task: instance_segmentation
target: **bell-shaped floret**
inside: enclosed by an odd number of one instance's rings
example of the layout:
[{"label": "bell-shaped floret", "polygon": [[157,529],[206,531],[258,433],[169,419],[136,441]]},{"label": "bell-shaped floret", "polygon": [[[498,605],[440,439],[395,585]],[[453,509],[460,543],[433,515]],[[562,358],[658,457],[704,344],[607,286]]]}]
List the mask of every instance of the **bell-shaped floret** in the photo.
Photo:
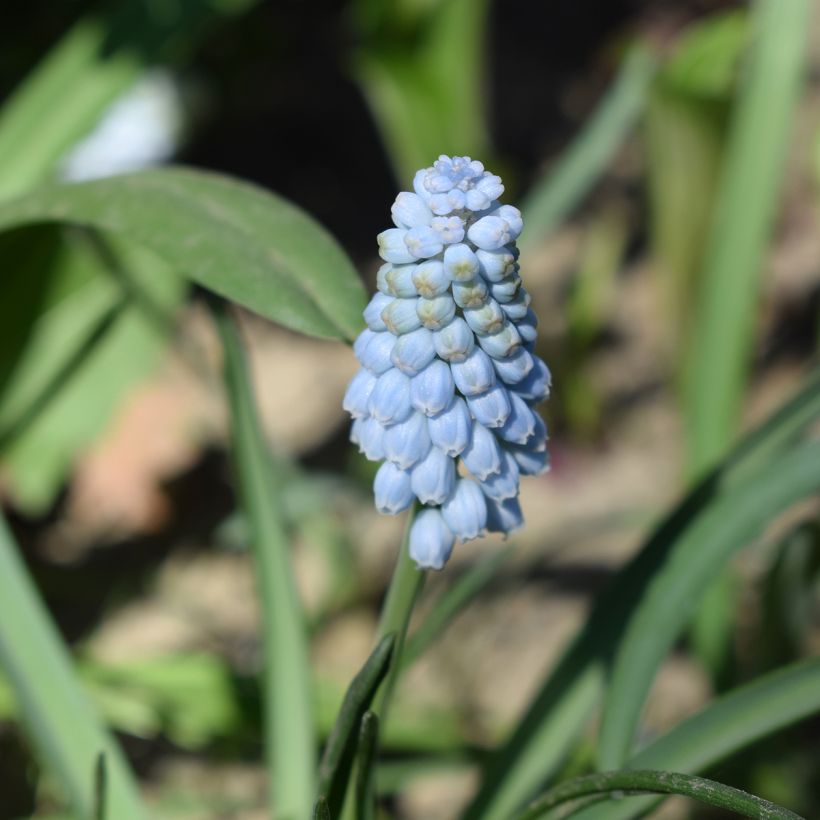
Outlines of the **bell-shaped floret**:
[{"label": "bell-shaped floret", "polygon": [[397,196],[391,209],[391,214],[394,222],[398,227],[407,229],[430,224],[433,215],[426,202],[417,194],[406,192],[400,192]]},{"label": "bell-shaped floret", "polygon": [[436,352],[440,358],[452,362],[461,362],[467,359],[475,347],[475,337],[472,331],[463,318],[456,316],[450,324],[438,331],[434,332],[433,337]]},{"label": "bell-shaped floret", "polygon": [[493,298],[500,303],[507,303],[514,299],[518,293],[522,284],[522,280],[518,274],[513,274],[503,278],[500,281],[491,283],[490,288],[490,292]]},{"label": "bell-shaped floret", "polygon": [[451,457],[455,457],[461,454],[471,441],[473,421],[464,399],[457,396],[447,409],[428,419],[428,431],[433,444]]},{"label": "bell-shaped floret", "polygon": [[454,545],[454,535],[447,525],[438,509],[425,509],[418,514],[412,524],[409,537],[409,552],[411,557],[420,569],[431,569],[438,570],[442,569],[449,558]]},{"label": "bell-shaped floret", "polygon": [[497,430],[497,435],[505,441],[515,444],[525,444],[536,431],[536,414],[519,395],[512,391],[508,392],[511,410],[503,425]]},{"label": "bell-shaped floret", "polygon": [[482,534],[486,526],[487,512],[486,500],[478,485],[470,479],[462,478],[456,481],[455,489],[451,496],[442,504],[441,511],[444,521],[457,538],[463,541],[475,538]]},{"label": "bell-shaped floret", "polygon": [[508,247],[503,247],[496,250],[488,250],[480,249],[476,251],[476,257],[478,261],[481,275],[489,282],[498,282],[515,273],[515,256]]},{"label": "bell-shaped floret", "polygon": [[505,303],[501,304],[501,308],[508,318],[514,322],[518,322],[524,319],[528,312],[531,298],[528,292],[522,286],[515,297]]},{"label": "bell-shaped floret", "polygon": [[501,451],[496,438],[493,433],[479,423],[473,423],[470,442],[461,455],[462,461],[469,471],[480,480],[484,480],[490,475],[498,472],[501,468]]},{"label": "bell-shaped floret", "polygon": [[445,272],[443,262],[436,259],[421,262],[415,266],[412,278],[414,286],[420,295],[429,299],[447,293],[451,282]]},{"label": "bell-shaped floret", "polygon": [[502,218],[497,216],[485,216],[474,223],[468,230],[468,237],[479,249],[492,251],[497,250],[512,240],[509,224]]},{"label": "bell-shaped floret", "polygon": [[518,465],[521,474],[531,476],[539,475],[549,470],[550,466],[549,453],[545,446],[539,446],[534,448],[529,445],[522,446],[509,446],[510,453]]},{"label": "bell-shaped floret", "polygon": [[499,378],[507,385],[514,385],[522,381],[531,371],[534,365],[534,358],[527,350],[520,348],[507,358],[493,358],[493,365]]},{"label": "bell-shaped floret", "polygon": [[533,367],[529,374],[512,388],[525,400],[537,403],[546,399],[549,394],[551,382],[551,374],[545,363],[538,356],[533,356]]},{"label": "bell-shaped floret", "polygon": [[419,320],[424,327],[434,331],[442,329],[452,321],[455,315],[456,306],[452,297],[446,293],[431,299],[419,298],[416,303],[416,309]]},{"label": "bell-shaped floret", "polygon": [[368,460],[377,461],[382,460],[385,456],[385,448],[384,444],[385,434],[385,429],[376,419],[370,417],[355,419],[351,432],[351,440],[358,445],[360,451]]},{"label": "bell-shaped floret", "polygon": [[[362,365],[375,374],[381,374],[392,366],[391,354],[397,339],[389,330],[377,333],[373,333],[369,340],[360,354],[359,359]],[[369,332],[365,330],[363,334]]]},{"label": "bell-shaped floret", "polygon": [[496,381],[494,368],[490,359],[484,351],[476,347],[464,361],[451,361],[450,365],[456,386],[463,395],[468,396],[476,395],[487,391]]},{"label": "bell-shaped floret", "polygon": [[516,322],[517,328],[524,342],[528,344],[533,344],[537,337],[537,332],[538,320],[536,314],[530,307],[522,320]]},{"label": "bell-shaped floret", "polygon": [[409,298],[405,299],[397,298],[391,301],[382,312],[382,317],[389,331],[398,336],[409,333],[421,326],[421,321],[418,316],[416,308],[417,298]]},{"label": "bell-shaped floret", "polygon": [[414,262],[416,257],[410,252],[405,241],[408,231],[400,228],[392,228],[379,233],[377,238],[380,256],[387,262],[395,264],[402,264]]},{"label": "bell-shaped floret", "polygon": [[508,533],[523,526],[523,515],[517,498],[509,498],[500,502],[488,497],[487,502],[487,530],[493,532]]},{"label": "bell-shaped floret", "polygon": [[411,474],[411,488],[421,503],[438,505],[444,502],[451,494],[454,488],[456,476],[454,460],[436,447],[432,446],[425,457],[413,467]]},{"label": "bell-shaped floret", "polygon": [[491,335],[500,332],[505,326],[506,318],[499,304],[489,297],[480,307],[464,309],[463,314],[466,321],[476,334]]},{"label": "bell-shaped floret", "polygon": [[519,471],[517,463],[513,457],[506,449],[502,448],[501,453],[501,468],[498,473],[492,474],[481,482],[481,488],[487,496],[497,501],[501,501],[516,497],[519,491]]},{"label": "bell-shaped floret", "polygon": [[475,252],[467,244],[455,244],[447,247],[444,253],[443,267],[446,275],[454,282],[466,282],[474,279],[479,272],[479,262]]},{"label": "bell-shaped floret", "polygon": [[373,485],[374,489],[375,505],[378,511],[383,514],[395,515],[409,507],[415,498],[411,486],[410,473],[399,468],[391,462],[385,461],[376,473]]},{"label": "bell-shaped floret", "polygon": [[364,368],[360,368],[349,384],[343,400],[343,408],[354,418],[360,418],[368,415],[368,401],[377,381],[377,377]]},{"label": "bell-shaped floret", "polygon": [[413,281],[413,274],[416,266],[412,264],[404,265],[391,265],[390,269],[384,272],[384,282],[389,294],[395,297],[404,298],[416,297],[418,293]]},{"label": "bell-shaped floret", "polygon": [[376,292],[363,312],[363,316],[368,327],[371,331],[380,332],[387,329],[381,315],[383,311],[392,300],[391,296],[380,292]]},{"label": "bell-shaped floret", "polygon": [[392,349],[391,358],[392,364],[408,375],[414,375],[421,371],[432,361],[436,354],[436,350],[433,341],[433,332],[425,328],[421,327],[413,331],[398,337]]},{"label": "bell-shaped floret", "polygon": [[455,303],[462,308],[477,308],[482,306],[485,302],[488,296],[488,289],[486,284],[480,276],[476,276],[475,278],[466,282],[454,282],[452,290]]},{"label": "bell-shaped floret", "polygon": [[390,427],[385,430],[383,440],[384,456],[400,468],[407,470],[426,457],[431,445],[427,424],[427,418],[421,413],[413,412],[406,420]]},{"label": "bell-shaped floret", "polygon": [[425,225],[412,228],[404,235],[404,243],[412,261],[433,257],[442,251],[443,247],[443,240],[437,231],[430,225]]},{"label": "bell-shaped floret", "polygon": [[502,328],[494,334],[478,336],[478,342],[482,349],[494,359],[506,358],[512,356],[521,344],[521,338],[517,330],[513,324],[506,321]]},{"label": "bell-shaped floret", "polygon": [[410,380],[410,401],[416,410],[428,416],[433,416],[440,413],[450,406],[453,400],[455,387],[450,367],[443,361],[435,358],[427,367]]},{"label": "bell-shaped floret", "polygon": [[412,410],[410,390],[410,378],[395,368],[391,368],[384,373],[380,375],[370,395],[368,405],[368,413],[385,426],[401,422],[408,418]]},{"label": "bell-shaped floret", "polygon": [[[438,236],[443,244],[448,245],[461,242],[464,237],[464,223],[462,219],[456,216],[439,216],[432,219],[431,226]],[[429,254],[430,257],[435,254]]]},{"label": "bell-shaped floret", "polygon": [[499,217],[505,221],[508,227],[510,238],[513,240],[517,239],[523,228],[523,220],[520,210],[514,206],[510,205],[500,205],[491,212],[491,216]]},{"label": "bell-shaped floret", "polygon": [[510,415],[511,407],[508,391],[502,384],[496,383],[486,391],[480,394],[468,396],[466,400],[471,413],[478,423],[490,428],[500,428]]}]

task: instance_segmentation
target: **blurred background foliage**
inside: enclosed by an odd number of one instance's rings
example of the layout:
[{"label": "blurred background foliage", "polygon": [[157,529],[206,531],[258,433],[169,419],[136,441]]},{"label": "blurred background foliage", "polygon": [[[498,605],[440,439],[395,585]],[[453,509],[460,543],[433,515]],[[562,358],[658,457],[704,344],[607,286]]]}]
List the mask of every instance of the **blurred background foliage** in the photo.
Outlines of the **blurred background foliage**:
[{"label": "blurred background foliage", "polygon": [[[310,3],[240,0],[121,0],[107,4],[31,2],[5,12],[0,65],[0,205],[50,179],[86,179],[173,160],[254,181],[302,206],[339,238],[372,291],[377,265],[375,242],[395,193],[440,153],[470,154],[504,177],[509,198],[525,211],[523,271],[542,322],[541,353],[554,368],[556,387],[549,409],[554,471],[523,489],[527,526],[508,551],[492,541],[462,546],[451,569],[431,581],[421,608],[428,619],[409,644],[408,673],[383,738],[379,782],[390,817],[451,818],[469,804],[490,749],[507,738],[599,590],[633,554],[642,532],[746,431],[784,402],[816,364],[820,330],[820,234],[818,230],[820,18],[758,3],[759,41],[748,4],[718,0],[525,3],[518,0],[323,0]],[[226,460],[226,419],[218,389],[218,346],[199,297],[157,255],[120,236],[36,224],[0,234],[5,279],[0,309],[0,491],[12,530],[100,711],[118,732],[158,817],[265,817],[257,690],[259,616],[245,547],[248,525],[236,511]],[[319,735],[328,733],[347,683],[367,655],[401,523],[376,517],[368,494],[372,468],[349,447],[340,396],[355,364],[347,347],[274,327],[247,313],[243,320],[265,428],[281,476],[281,507],[310,624]],[[644,714],[643,743],[699,712],[712,696],[819,651],[820,531],[816,496],[790,508],[730,562],[660,670]],[[706,772],[814,817],[820,802],[817,717],[758,742]],[[56,817],[64,797],[16,727],[14,699],[0,677],[0,818]],[[598,747],[584,718],[556,765],[565,775],[588,771]],[[666,817],[720,816],[669,800]]]}]

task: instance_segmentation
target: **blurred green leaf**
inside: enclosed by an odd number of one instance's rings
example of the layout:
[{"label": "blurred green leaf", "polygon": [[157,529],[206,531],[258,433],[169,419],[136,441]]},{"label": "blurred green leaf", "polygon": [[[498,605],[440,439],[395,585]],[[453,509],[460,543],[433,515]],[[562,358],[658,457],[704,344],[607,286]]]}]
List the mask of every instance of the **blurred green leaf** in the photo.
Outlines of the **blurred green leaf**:
[{"label": "blurred green leaf", "polygon": [[118,745],[103,727],[73,671],[71,658],[19,556],[18,548],[0,515],[0,665],[10,684],[21,718],[40,754],[56,775],[79,816],[92,817],[95,804],[94,772],[99,754],[105,752],[107,767],[107,800],[110,816],[124,820],[137,820],[145,816],[140,804],[138,788]]},{"label": "blurred green leaf", "polygon": [[326,799],[332,815],[338,816],[345,799],[345,794],[353,767],[363,715],[368,709],[379,686],[387,674],[395,644],[395,635],[391,634],[382,638],[350,685],[327,743],[319,769],[318,795]]},{"label": "blurred green leaf", "polygon": [[621,800],[643,793],[685,796],[707,805],[728,810],[745,817],[773,820],[802,820],[799,816],[782,807],[740,790],[715,781],[676,772],[652,770],[622,770],[588,775],[565,781],[534,801],[530,807],[518,816],[516,820],[534,820],[543,817],[553,809],[565,803],[585,798],[614,794]]},{"label": "blurred green leaf", "polygon": [[[97,438],[128,387],[151,370],[166,342],[165,332],[134,305],[121,308],[124,296],[121,285],[105,270],[102,262],[81,237],[70,237],[60,248],[48,278],[38,317],[33,321],[26,346],[19,351],[10,377],[0,398],[0,429],[9,433],[32,408],[39,410],[34,418],[28,418],[19,435],[5,441],[0,459],[17,504],[30,513],[42,512],[52,501],[74,463],[77,452]],[[184,294],[184,282],[152,254],[127,242],[115,241],[117,255],[156,302],[172,312]]]},{"label": "blurred green leaf", "polygon": [[274,813],[285,820],[295,820],[307,816],[313,803],[315,751],[311,682],[306,631],[277,496],[277,485],[254,402],[253,392],[238,332],[223,303],[212,300],[212,310],[222,344],[225,384],[230,407],[232,439],[239,497],[250,528],[263,615],[264,671],[263,713],[271,799]]},{"label": "blurred green leaf", "polygon": [[[485,34],[488,0],[437,0],[399,19],[396,15],[406,4],[393,0],[374,12],[362,1],[359,17],[365,39],[355,61],[354,70],[387,147],[397,179],[407,185],[417,170],[429,166],[442,153],[486,157],[488,141],[484,119],[485,78],[484,74]],[[396,25],[403,19],[406,25]]]},{"label": "blurred green leaf", "polygon": [[64,222],[109,232],[142,244],[192,280],[275,321],[302,332],[330,338],[353,338],[362,326],[361,313],[365,303],[364,289],[351,263],[336,241],[312,218],[282,198],[251,185],[216,174],[179,168],[169,168],[76,184],[50,185],[0,206],[0,230],[43,222]]},{"label": "blurred green leaf", "polygon": [[776,460],[760,475],[734,488],[715,500],[695,519],[667,553],[663,564],[652,573],[651,583],[634,603],[618,646],[608,686],[598,748],[599,766],[603,769],[617,768],[628,757],[641,709],[654,676],[666,653],[689,620],[702,593],[723,567],[733,552],[745,545],[780,513],[799,500],[820,490],[820,441],[800,447]]},{"label": "blurred green leaf", "polygon": [[312,815],[313,820],[332,820],[332,816],[329,809],[327,801],[324,797],[319,797],[315,803]]},{"label": "blurred green leaf", "polygon": [[621,146],[644,109],[648,89],[655,70],[655,60],[647,49],[637,45],[628,54],[613,85],[577,137],[561,155],[556,165],[537,181],[521,207],[526,227],[520,242],[522,249],[536,243],[558,226],[588,192],[610,164],[615,153]]},{"label": "blurred green leaf", "polygon": [[620,571],[609,587],[598,598],[586,622],[561,659],[546,678],[508,740],[494,756],[486,770],[479,792],[463,816],[472,820],[505,820],[535,792],[556,769],[579,732],[588,721],[603,690],[605,670],[638,602],[667,557],[702,518],[708,515],[711,503],[719,503],[725,493],[765,474],[781,449],[794,440],[797,434],[820,415],[820,371],[815,371],[800,391],[764,424],[744,438],[720,467],[704,480],[665,518],[632,561]]},{"label": "blurred green leaf", "polygon": [[810,6],[809,0],[759,0],[753,5],[751,43],[734,107],[716,197],[714,214],[701,265],[699,295],[685,377],[687,447],[689,474],[696,476],[716,462],[734,437],[753,340],[753,328],[758,299],[758,281],[763,256],[770,237],[795,106],[803,80]]},{"label": "blurred green leaf", "polygon": [[[814,658],[783,668],[728,693],[641,750],[628,761],[629,768],[655,767],[684,772],[699,772],[709,768],[753,743],[800,720],[820,712],[820,659]],[[623,820],[644,815],[657,801],[653,798],[640,798],[628,806],[610,801],[584,810],[574,815],[579,820]]]},{"label": "blurred green leaf", "polygon": [[379,718],[374,712],[366,711],[361,720],[356,769],[356,820],[373,820],[375,813],[375,763],[378,744],[378,738]]}]

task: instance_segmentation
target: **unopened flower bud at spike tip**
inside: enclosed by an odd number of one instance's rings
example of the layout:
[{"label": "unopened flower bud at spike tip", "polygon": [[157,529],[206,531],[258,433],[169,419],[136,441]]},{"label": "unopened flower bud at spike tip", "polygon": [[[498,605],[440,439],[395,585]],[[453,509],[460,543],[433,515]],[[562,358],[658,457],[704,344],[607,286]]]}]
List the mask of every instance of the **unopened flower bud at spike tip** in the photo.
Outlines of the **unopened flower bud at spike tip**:
[{"label": "unopened flower bud at spike tip", "polygon": [[549,468],[546,427],[534,407],[550,393],[550,371],[535,354],[537,320],[521,278],[516,241],[524,225],[518,208],[498,201],[505,190],[500,179],[473,158],[441,155],[432,165],[415,174],[411,190],[399,193],[391,209],[393,225],[378,235],[379,254],[385,262],[375,276],[378,290],[363,313],[366,326],[353,346],[361,366],[345,394],[344,407],[354,418],[350,438],[367,458],[383,462],[374,479],[375,507],[384,514],[395,514],[410,506],[415,498],[427,505],[410,527],[409,554],[422,569],[443,569],[457,539],[460,543],[489,531],[508,533],[524,523],[518,499],[520,476],[540,474]]}]

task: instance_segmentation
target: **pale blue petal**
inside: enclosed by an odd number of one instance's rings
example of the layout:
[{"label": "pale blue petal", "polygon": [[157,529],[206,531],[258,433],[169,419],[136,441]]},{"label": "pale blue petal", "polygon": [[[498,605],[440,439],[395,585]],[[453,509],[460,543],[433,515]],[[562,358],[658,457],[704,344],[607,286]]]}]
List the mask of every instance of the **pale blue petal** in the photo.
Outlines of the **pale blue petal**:
[{"label": "pale blue petal", "polygon": [[372,372],[378,375],[392,367],[391,354],[397,339],[393,334],[387,331],[374,333],[361,353],[360,360],[363,365]]},{"label": "pale blue petal", "polygon": [[443,329],[454,319],[456,308],[453,298],[449,295],[444,294],[431,299],[419,298],[416,304],[416,309],[419,319],[424,327],[434,331]]},{"label": "pale blue petal", "polygon": [[468,396],[482,393],[489,389],[496,381],[495,374],[491,359],[481,349],[476,347],[463,361],[451,361],[450,365],[456,386],[463,395]]},{"label": "pale blue petal", "polygon": [[510,498],[500,502],[488,497],[487,502],[487,529],[491,532],[507,533],[520,528],[524,524],[523,515],[517,498]]},{"label": "pale blue petal", "polygon": [[506,322],[502,328],[497,332],[492,334],[479,336],[478,342],[482,349],[490,356],[495,359],[508,358],[514,354],[521,346],[521,338],[515,326],[510,322]]},{"label": "pale blue petal", "polygon": [[502,381],[508,385],[514,385],[519,383],[532,371],[534,364],[534,359],[531,353],[522,348],[520,348],[509,357],[505,358],[493,358],[493,364],[497,374]]},{"label": "pale blue petal", "polygon": [[377,378],[366,369],[361,368],[352,379],[348,387],[343,400],[343,409],[354,418],[360,418],[368,415],[368,401],[377,382]]},{"label": "pale blue petal", "polygon": [[472,280],[479,272],[479,261],[474,251],[467,244],[455,244],[447,247],[444,253],[444,270],[449,279],[456,282],[464,282]]},{"label": "pale blue petal", "polygon": [[498,472],[501,468],[501,452],[496,438],[493,433],[479,423],[473,423],[470,442],[462,454],[461,458],[468,470],[480,480],[484,480],[490,475]]},{"label": "pale blue petal", "polygon": [[413,281],[413,275],[416,266],[412,264],[405,264],[403,265],[392,265],[390,270],[386,271],[384,275],[384,280],[389,294],[396,297],[405,298],[416,297],[418,293]]},{"label": "pale blue petal", "polygon": [[467,404],[473,416],[479,424],[489,428],[500,428],[510,415],[511,407],[508,391],[503,385],[497,383],[483,393],[466,397]]},{"label": "pale blue petal", "polygon": [[418,514],[412,524],[409,537],[409,552],[411,557],[420,569],[441,570],[449,558],[453,548],[455,537],[444,521],[439,509],[425,509]]},{"label": "pale blue petal", "polygon": [[405,242],[405,238],[408,232],[400,228],[392,228],[379,233],[377,238],[379,249],[379,254],[385,261],[396,264],[400,264],[413,262],[415,258],[410,252]]},{"label": "pale blue petal", "polygon": [[427,260],[416,265],[413,275],[413,283],[420,295],[426,298],[432,298],[446,293],[450,285],[450,281],[445,272],[443,262],[439,260]]},{"label": "pale blue petal", "polygon": [[424,458],[427,454],[431,446],[426,417],[422,413],[414,412],[406,420],[387,428],[384,434],[383,444],[385,457],[402,469],[409,469]]},{"label": "pale blue petal", "polygon": [[486,527],[487,513],[486,499],[476,482],[469,479],[462,478],[457,480],[454,492],[442,505],[441,512],[445,522],[451,531],[462,541],[473,539],[481,535]]},{"label": "pale blue petal", "polygon": [[428,430],[432,443],[448,455],[454,457],[460,455],[471,441],[473,421],[469,411],[463,398],[455,397],[451,405],[440,413],[428,419]]},{"label": "pale blue petal", "polygon": [[427,367],[410,380],[410,399],[414,408],[428,416],[433,416],[440,413],[450,406],[453,400],[455,387],[451,371],[448,365],[440,359],[434,359]]},{"label": "pale blue petal", "polygon": [[411,332],[403,335],[398,338],[392,350],[392,363],[401,370],[408,375],[414,375],[421,371],[432,361],[436,354],[436,350],[433,341],[433,332],[425,328],[421,327]]},{"label": "pale blue petal", "polygon": [[497,431],[498,436],[508,442],[515,444],[525,444],[530,437],[536,432],[536,415],[521,397],[514,392],[510,391],[509,396],[511,411],[504,424]]},{"label": "pale blue petal", "polygon": [[392,297],[380,292],[376,292],[363,312],[364,319],[370,330],[376,332],[380,332],[387,329],[385,324],[381,316],[382,312],[392,300]]},{"label": "pale blue petal", "polygon": [[433,339],[436,353],[443,359],[452,362],[461,362],[467,359],[475,347],[475,337],[472,331],[463,318],[457,316],[450,324],[433,334]]},{"label": "pale blue petal", "polygon": [[416,194],[408,192],[400,192],[397,196],[391,209],[391,214],[394,222],[398,227],[407,229],[419,226],[428,225],[433,215],[423,198]]},{"label": "pale blue petal", "polygon": [[450,496],[454,488],[456,476],[454,459],[448,456],[433,445],[429,450],[425,458],[414,466],[411,473],[411,487],[418,500],[425,504],[441,504]]},{"label": "pale blue petal", "polygon": [[489,335],[496,333],[502,330],[506,322],[506,318],[500,306],[493,298],[488,298],[481,307],[464,309],[463,314],[466,321],[475,333]]},{"label": "pale blue petal", "polygon": [[410,379],[404,374],[395,368],[391,368],[384,373],[380,375],[370,395],[368,405],[368,413],[385,426],[398,423],[406,420],[412,411],[410,396]]},{"label": "pale blue petal", "polygon": [[379,468],[374,479],[374,488],[375,506],[380,513],[394,515],[408,508],[414,500],[414,496],[411,486],[410,473],[399,468],[387,460]]},{"label": "pale blue petal", "polygon": [[514,458],[506,449],[502,448],[501,468],[499,472],[491,475],[481,482],[481,489],[488,497],[498,501],[503,501],[517,496],[519,491],[519,471],[518,466]]}]

